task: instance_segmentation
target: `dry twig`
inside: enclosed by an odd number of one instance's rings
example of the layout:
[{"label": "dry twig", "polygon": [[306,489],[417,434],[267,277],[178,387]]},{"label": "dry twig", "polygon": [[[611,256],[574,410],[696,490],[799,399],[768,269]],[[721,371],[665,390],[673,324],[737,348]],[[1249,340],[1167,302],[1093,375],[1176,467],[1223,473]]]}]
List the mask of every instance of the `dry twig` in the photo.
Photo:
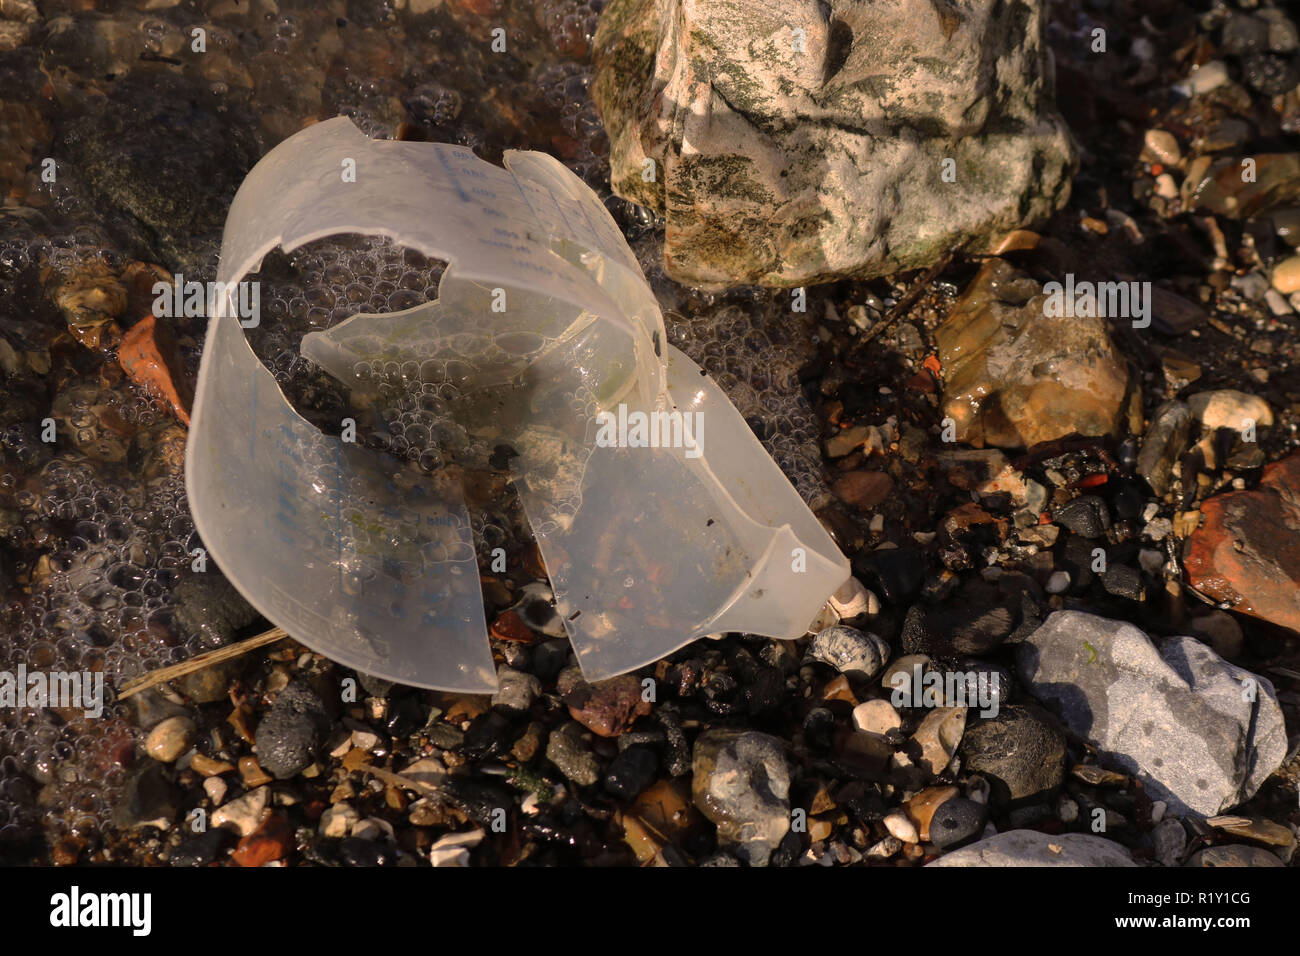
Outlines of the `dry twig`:
[{"label": "dry twig", "polygon": [[151,687],[182,677],[210,666],[242,655],[254,649],[274,643],[288,636],[283,629],[277,627],[245,640],[202,654],[183,662],[158,669],[130,681],[121,688],[117,700],[123,700]]}]

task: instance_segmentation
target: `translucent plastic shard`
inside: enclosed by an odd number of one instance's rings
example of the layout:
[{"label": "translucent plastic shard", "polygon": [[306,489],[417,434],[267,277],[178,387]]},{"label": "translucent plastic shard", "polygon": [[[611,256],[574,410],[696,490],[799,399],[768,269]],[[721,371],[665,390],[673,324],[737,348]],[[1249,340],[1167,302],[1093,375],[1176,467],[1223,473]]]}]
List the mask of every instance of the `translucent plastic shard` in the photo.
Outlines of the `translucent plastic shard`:
[{"label": "translucent plastic shard", "polygon": [[[369,140],[344,118],[313,125],[278,146],[252,170],[234,199],[225,230],[218,280],[233,289],[277,246],[287,251],[340,232],[380,235],[448,263],[436,300],[396,314],[360,315],[303,339],[302,354],[342,381],[363,390],[357,369],[401,368],[414,382],[438,384],[459,426],[476,439],[512,447],[516,487],[551,577],[559,612],[588,680],[633,671],[710,632],[741,631],[789,639],[802,635],[827,598],[849,577],[848,563],[717,386],[666,339],[657,303],[616,225],[593,193],[554,158],[535,152],[507,152],[505,170],[450,145]],[[323,434],[295,412],[245,340],[239,320],[225,301],[212,318],[199,377],[185,471],[196,527],[222,570],[256,608],[301,642],[346,665],[411,685],[478,693],[496,689],[468,514],[452,468],[432,477],[392,467],[382,456]]]}]

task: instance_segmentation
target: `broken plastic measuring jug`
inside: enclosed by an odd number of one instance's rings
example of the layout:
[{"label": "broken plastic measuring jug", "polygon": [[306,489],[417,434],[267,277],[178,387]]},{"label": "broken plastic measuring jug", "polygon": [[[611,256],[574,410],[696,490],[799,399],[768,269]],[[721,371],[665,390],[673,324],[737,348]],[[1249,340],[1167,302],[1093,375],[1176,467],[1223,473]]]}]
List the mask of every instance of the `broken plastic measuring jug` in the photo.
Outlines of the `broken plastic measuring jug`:
[{"label": "broken plastic measuring jug", "polygon": [[[378,235],[448,263],[435,300],[398,313],[360,314],[302,340],[301,353],[338,379],[364,390],[364,370],[400,369],[404,380],[436,384],[466,433],[516,452],[510,469],[554,588],[556,607],[587,679],[596,681],[641,667],[708,633],[739,631],[787,639],[802,636],[829,596],[849,578],[848,562],[714,381],[666,340],[659,305],[610,214],[581,180],[545,153],[507,151],[503,170],[459,146],[369,139],[344,117],[311,126],[280,144],[253,167],[233,200],[223,235],[218,281],[231,291],[277,246],[287,252],[329,235]],[[251,605],[297,640],[344,665],[408,685],[464,692],[496,690],[470,518],[454,467],[427,475],[317,429],[295,411],[249,345],[228,296],[211,318],[200,369],[186,459],[188,498],[202,542]]]}]

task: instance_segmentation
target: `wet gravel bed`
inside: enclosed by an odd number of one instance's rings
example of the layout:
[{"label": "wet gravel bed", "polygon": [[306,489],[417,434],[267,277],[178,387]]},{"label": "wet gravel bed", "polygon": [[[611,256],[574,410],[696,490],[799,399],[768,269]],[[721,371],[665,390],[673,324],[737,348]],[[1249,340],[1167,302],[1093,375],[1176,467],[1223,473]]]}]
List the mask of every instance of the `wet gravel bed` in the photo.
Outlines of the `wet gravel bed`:
[{"label": "wet gravel bed", "polygon": [[[958,254],[900,311],[919,275],[811,287],[801,312],[787,289],[704,292],[674,284],[661,270],[662,222],[608,191],[608,141],[586,93],[598,0],[178,4],[141,10],[80,3],[0,4],[0,143],[0,278],[0,665],[104,672],[110,698],[100,719],[65,710],[0,710],[0,862],[207,865],[922,865],[1006,831],[1031,831],[1056,850],[1146,865],[1288,865],[1300,819],[1300,610],[1271,598],[1300,583],[1300,518],[1291,511],[1287,460],[1300,446],[1300,377],[1295,360],[1300,303],[1297,42],[1289,13],[1168,3],[1054,3],[1048,29],[1060,103],[1081,152],[1071,200],[1047,225],[1009,237],[998,258]],[[673,341],[713,374],[850,558],[855,580],[798,642],[734,634],[697,642],[638,672],[592,686],[583,680],[552,604],[548,578],[502,467],[471,472],[484,597],[501,692],[490,698],[408,688],[342,668],[288,639],[118,701],[127,680],[268,629],[212,566],[199,573],[183,482],[183,396],[143,389],[122,358],[156,279],[180,271],[212,279],[227,202],[257,157],[308,122],[344,113],[371,135],[463,143],[493,162],[509,147],[557,154],[608,203],[659,297]],[[1060,334],[1058,363],[1089,369],[1085,392],[1116,397],[1066,405],[1081,424],[1045,441],[995,447],[1008,425],[955,395],[959,366],[977,345],[949,323],[954,314],[1010,322],[1040,301],[1015,295],[1065,275],[1152,283],[1159,291],[1151,327],[1104,321],[1105,356],[1078,330]],[[323,424],[347,397],[295,352],[301,336],[362,311],[395,311],[434,293],[441,266],[381,242],[335,240],[266,259],[263,326],[249,341],[305,416]],[[1158,746],[1201,756],[1198,770],[1156,766],[1117,716],[1134,701],[1159,724]],[[1134,653],[1146,681],[1085,719],[1049,689],[1062,676],[1107,698]],[[182,391],[197,369],[204,319],[175,319],[164,379]],[[1053,370],[1032,368],[1016,384],[1015,427],[1063,413],[1059,397],[1037,387]],[[969,708],[924,698],[925,675],[980,675]],[[1213,695],[1237,670],[1269,683],[1243,713]],[[364,440],[430,471],[436,466],[382,431]],[[1174,690],[1183,658],[1198,662],[1194,692]],[[1106,437],[1078,435],[1088,414],[1114,419]],[[1217,546],[1274,559],[1228,567]],[[1221,174],[1255,158],[1257,181]],[[1248,519],[1223,501],[1255,492]],[[491,28],[505,27],[508,52],[491,53]],[[202,22],[208,53],[186,52]],[[1267,760],[1276,770],[1256,780],[1246,765]],[[506,571],[490,568],[491,548],[506,549]],[[1107,30],[1108,52],[1092,52],[1095,28]]]}]

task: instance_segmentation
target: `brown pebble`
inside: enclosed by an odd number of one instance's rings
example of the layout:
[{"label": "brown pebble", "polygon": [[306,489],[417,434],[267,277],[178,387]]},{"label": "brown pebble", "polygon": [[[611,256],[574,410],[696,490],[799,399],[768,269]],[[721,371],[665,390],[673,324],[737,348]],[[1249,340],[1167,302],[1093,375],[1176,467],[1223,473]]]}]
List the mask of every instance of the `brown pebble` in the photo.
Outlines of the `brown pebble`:
[{"label": "brown pebble", "polygon": [[661,834],[671,842],[679,844],[702,826],[705,819],[693,805],[689,781],[679,778],[656,781],[639,795],[634,804],[635,814],[657,833]]},{"label": "brown pebble", "polygon": [[273,778],[262,769],[256,758],[249,756],[239,758],[238,767],[245,786],[252,789],[272,782]]},{"label": "brown pebble", "polygon": [[342,765],[344,769],[350,772],[359,770],[369,763],[369,756],[366,751],[359,748],[353,748],[342,758]]},{"label": "brown pebble", "polygon": [[52,862],[56,866],[68,866],[78,864],[83,844],[73,837],[66,837],[56,842],[52,848],[51,855]]},{"label": "brown pebble", "polygon": [[625,732],[638,717],[648,715],[653,708],[643,697],[640,681],[634,675],[625,675],[594,683],[587,683],[576,668],[569,668],[559,676],[557,687],[573,719],[599,735],[606,737],[616,737]]},{"label": "brown pebble", "polygon": [[463,721],[472,720],[491,708],[491,695],[459,694],[445,697],[444,718],[448,723],[458,724]]},{"label": "brown pebble", "polygon": [[217,776],[232,771],[236,768],[227,761],[219,760],[197,753],[191,759],[190,767],[196,772],[205,777]]},{"label": "brown pebble", "polygon": [[942,805],[960,794],[959,788],[953,786],[927,788],[918,793],[904,804],[904,809],[908,816],[917,827],[922,841],[926,842],[930,840],[930,824],[934,814]]},{"label": "brown pebble", "polygon": [[538,639],[538,635],[527,626],[515,611],[508,610],[501,613],[493,622],[490,629],[493,638],[504,641],[527,644],[535,643]]},{"label": "brown pebble", "polygon": [[241,739],[250,744],[254,744],[254,734],[249,722],[251,715],[251,709],[245,704],[239,704],[228,717],[227,721],[237,733]]},{"label": "brown pebble", "polygon": [[830,701],[842,701],[848,703],[851,707],[855,707],[859,704],[852,691],[848,679],[842,674],[832,679],[823,687],[821,695],[823,700]]},{"label": "brown pebble", "polygon": [[544,726],[540,722],[532,721],[524,733],[515,741],[512,747],[512,755],[522,763],[529,763],[541,749],[545,730]]},{"label": "brown pebble", "polygon": [[1071,769],[1071,773],[1078,779],[1088,784],[1096,786],[1122,786],[1127,784],[1129,779],[1127,775],[1104,769],[1095,765],[1078,764]]},{"label": "brown pebble", "polygon": [[1002,255],[1009,252],[1024,251],[1031,250],[1037,247],[1041,239],[1037,233],[1022,229],[1014,229],[999,240],[992,251],[992,255]]},{"label": "brown pebble", "polygon": [[832,486],[833,493],[847,505],[863,510],[872,508],[884,501],[892,491],[894,486],[893,479],[884,472],[860,470],[846,473],[835,480]]}]

